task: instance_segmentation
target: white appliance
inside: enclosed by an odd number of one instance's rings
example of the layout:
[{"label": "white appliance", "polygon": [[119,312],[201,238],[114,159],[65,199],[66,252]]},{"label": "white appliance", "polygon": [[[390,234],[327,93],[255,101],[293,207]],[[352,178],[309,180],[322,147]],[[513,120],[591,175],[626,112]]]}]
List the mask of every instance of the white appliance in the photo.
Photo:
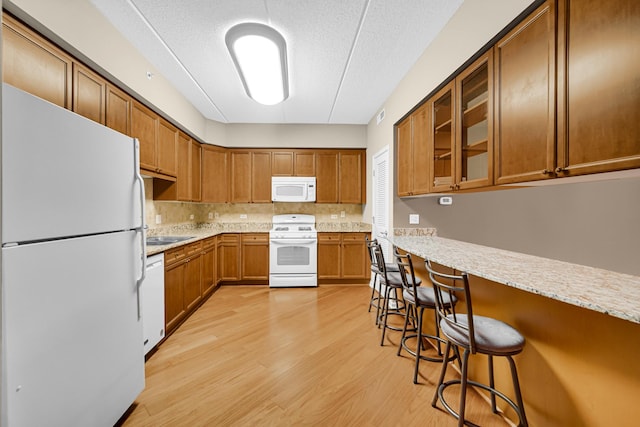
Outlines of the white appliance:
[{"label": "white appliance", "polygon": [[315,217],[310,215],[286,214],[288,215],[275,215],[272,219],[272,228],[269,233],[270,237],[270,268],[269,287],[312,287],[317,286],[317,232],[315,228]]},{"label": "white appliance", "polygon": [[315,202],[316,198],[316,177],[272,177],[272,201],[277,202]]},{"label": "white appliance", "polygon": [[159,343],[165,335],[164,296],[164,253],[160,253],[147,258],[146,269],[146,276],[140,288],[140,295],[143,329],[143,337],[144,351],[145,355]]},{"label": "white appliance", "polygon": [[139,150],[137,141],[3,83],[2,92],[2,228],[2,365],[0,422],[1,426],[113,426],[144,388],[144,358],[138,294],[145,270],[144,184],[138,172]]}]

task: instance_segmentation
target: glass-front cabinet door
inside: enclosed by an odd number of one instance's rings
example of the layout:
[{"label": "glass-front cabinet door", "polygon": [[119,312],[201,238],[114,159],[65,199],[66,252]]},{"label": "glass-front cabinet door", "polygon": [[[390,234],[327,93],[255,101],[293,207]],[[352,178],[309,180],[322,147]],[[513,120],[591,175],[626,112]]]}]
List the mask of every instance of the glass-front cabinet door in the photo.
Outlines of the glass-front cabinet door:
[{"label": "glass-front cabinet door", "polygon": [[459,121],[456,127],[457,159],[455,171],[455,189],[473,188],[491,185],[493,181],[493,118],[492,49],[471,65],[456,79],[457,87]]},{"label": "glass-front cabinet door", "polygon": [[430,144],[429,157],[432,161],[430,176],[431,192],[444,192],[454,190],[455,164],[455,122],[454,118],[455,106],[455,98],[454,94],[456,82],[452,81],[432,97],[430,101],[431,107],[431,119],[432,144]]}]

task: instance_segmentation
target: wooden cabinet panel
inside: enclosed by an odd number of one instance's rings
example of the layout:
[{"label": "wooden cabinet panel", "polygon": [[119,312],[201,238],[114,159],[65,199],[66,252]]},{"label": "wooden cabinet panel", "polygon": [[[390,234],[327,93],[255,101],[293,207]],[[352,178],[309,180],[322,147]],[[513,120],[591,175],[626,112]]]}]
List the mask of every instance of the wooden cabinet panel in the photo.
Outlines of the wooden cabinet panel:
[{"label": "wooden cabinet panel", "polygon": [[220,236],[218,248],[218,266],[219,278],[223,281],[239,281],[241,272],[240,265],[240,238],[239,234],[224,234]]},{"label": "wooden cabinet panel", "polygon": [[455,99],[454,95],[455,83],[456,82],[452,81],[435,94],[429,102],[431,113],[431,143],[429,149],[429,158],[431,159],[430,178],[430,192],[446,191],[450,191],[453,185],[454,161],[455,140],[454,123]]},{"label": "wooden cabinet panel", "polygon": [[324,152],[317,152],[315,157],[316,167],[316,203],[338,203],[338,152],[328,151]]},{"label": "wooden cabinet panel", "polygon": [[178,137],[177,158],[177,173],[175,187],[176,185],[176,191],[175,200],[182,201],[187,201],[191,200],[191,182],[190,167],[191,145],[191,138],[180,132]]},{"label": "wooden cabinet panel", "polygon": [[228,175],[227,158],[228,154],[226,150],[206,144],[202,146],[202,201],[210,203],[224,203],[228,201]]},{"label": "wooden cabinet panel", "polygon": [[338,203],[360,204],[364,203],[364,165],[365,161],[363,151],[343,151],[339,153],[339,194]]},{"label": "wooden cabinet panel", "polygon": [[105,122],[108,127],[126,135],[131,135],[131,110],[132,100],[130,96],[121,90],[107,82],[106,93],[106,111]]},{"label": "wooden cabinet panel", "polygon": [[158,125],[158,133],[156,153],[157,165],[157,169],[160,173],[175,177],[177,173],[177,156],[178,134],[177,128],[165,120],[160,118]]},{"label": "wooden cabinet panel", "polygon": [[396,136],[396,160],[397,158],[396,169],[397,195],[400,197],[412,195],[413,186],[412,155],[412,148],[411,117],[408,117],[396,127],[397,138]]},{"label": "wooden cabinet panel", "polygon": [[341,271],[342,279],[362,279],[367,277],[367,274],[370,270],[366,244],[364,239],[365,233],[342,233]]},{"label": "wooden cabinet panel", "polygon": [[185,263],[184,274],[184,307],[186,312],[191,311],[200,301],[202,296],[201,281],[202,259],[202,255],[199,253],[189,258]]},{"label": "wooden cabinet panel", "polygon": [[293,151],[274,151],[272,154],[272,176],[294,176],[294,155]]},{"label": "wooden cabinet panel", "polygon": [[396,141],[397,157],[397,192],[399,197],[425,194],[429,192],[430,172],[429,149],[429,104],[424,104],[397,126],[397,137]]},{"label": "wooden cabinet panel", "polygon": [[230,193],[230,201],[233,203],[247,203],[251,202],[251,151],[239,151],[235,150],[230,152],[230,162],[231,166],[230,173],[231,180]]},{"label": "wooden cabinet panel", "polygon": [[202,151],[201,144],[196,141],[192,140],[191,141],[190,171],[190,179],[191,201],[202,201],[202,184],[201,186],[202,179],[201,175],[202,167]]},{"label": "wooden cabinet panel", "polygon": [[556,110],[555,59],[555,5],[553,1],[548,1],[499,41],[495,47],[495,96],[496,102],[494,175],[496,184],[501,184],[546,179],[555,177],[555,114]]},{"label": "wooden cabinet panel", "polygon": [[640,3],[636,0],[611,0],[606,2],[594,0],[560,0],[558,10],[559,35],[558,58],[559,109],[558,114],[558,176],[574,175],[640,167],[640,72],[640,25],[638,21],[640,14]]},{"label": "wooden cabinet panel", "polygon": [[269,237],[268,233],[251,233],[249,234],[243,234],[241,239],[242,243],[241,268],[243,280],[269,280]]},{"label": "wooden cabinet panel", "polygon": [[204,241],[204,249],[202,255],[202,295],[205,297],[212,292],[217,284],[217,256],[216,247],[217,241],[216,237],[212,237]]},{"label": "wooden cabinet panel", "polygon": [[294,176],[304,176],[311,177],[316,175],[315,162],[315,152],[311,150],[302,150],[294,152]]},{"label": "wooden cabinet panel", "polygon": [[171,266],[165,266],[165,330],[167,335],[172,332],[182,319],[186,313],[184,307],[184,271],[185,265],[182,261]]},{"label": "wooden cabinet panel", "polygon": [[317,269],[318,279],[341,279],[341,238],[340,233],[318,233],[318,271]]},{"label": "wooden cabinet panel", "polygon": [[107,83],[105,79],[80,63],[73,62],[73,95],[72,110],[77,113],[96,122],[104,125],[106,114],[106,89]]},{"label": "wooden cabinet panel", "polygon": [[37,96],[64,108],[71,108],[72,102],[72,58],[60,49],[6,14],[3,15],[2,50],[2,78],[4,82]]},{"label": "wooden cabinet panel", "polygon": [[251,203],[271,203],[271,151],[251,151]]},{"label": "wooden cabinet panel", "polygon": [[157,170],[156,155],[156,149],[158,129],[158,119],[157,115],[145,106],[137,101],[133,100],[131,114],[131,133],[133,137],[138,138],[140,145],[140,165],[142,169],[153,171]]}]

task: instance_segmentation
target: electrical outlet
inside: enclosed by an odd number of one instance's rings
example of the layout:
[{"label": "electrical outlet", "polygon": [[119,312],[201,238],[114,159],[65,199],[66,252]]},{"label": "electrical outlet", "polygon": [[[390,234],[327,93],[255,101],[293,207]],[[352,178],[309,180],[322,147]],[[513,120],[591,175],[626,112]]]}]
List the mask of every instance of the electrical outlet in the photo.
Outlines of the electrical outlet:
[{"label": "electrical outlet", "polygon": [[346,212],[345,211],[341,211],[340,213],[340,217],[343,218],[347,217],[346,216]]},{"label": "electrical outlet", "polygon": [[214,218],[217,219],[219,219],[219,213],[217,212],[214,213]]},{"label": "electrical outlet", "polygon": [[247,219],[247,214],[240,214],[240,219]]},{"label": "electrical outlet", "polygon": [[192,220],[194,219],[194,214],[190,214],[189,219]]},{"label": "electrical outlet", "polygon": [[410,214],[409,217],[409,224],[419,224],[419,214]]},{"label": "electrical outlet", "polygon": [[208,218],[209,220],[213,219],[213,213],[209,212],[211,213],[208,213]]},{"label": "electrical outlet", "polygon": [[159,214],[158,213],[155,217],[155,223],[157,224],[161,224],[162,222],[162,216]]},{"label": "electrical outlet", "polygon": [[337,214],[331,214],[331,219],[336,219],[338,218]]}]

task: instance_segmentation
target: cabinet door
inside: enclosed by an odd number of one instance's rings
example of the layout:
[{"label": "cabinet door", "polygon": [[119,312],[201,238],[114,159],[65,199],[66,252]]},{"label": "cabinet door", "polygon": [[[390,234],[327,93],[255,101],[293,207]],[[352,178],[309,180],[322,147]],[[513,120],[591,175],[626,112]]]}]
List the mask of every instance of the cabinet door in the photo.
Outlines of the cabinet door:
[{"label": "cabinet door", "polygon": [[184,271],[184,303],[186,312],[190,311],[200,302],[202,295],[202,287],[201,289],[202,280],[201,276],[202,272],[202,254],[198,254],[191,257],[186,261]]},{"label": "cabinet door", "polygon": [[291,151],[274,151],[272,154],[272,176],[294,176],[294,153]]},{"label": "cabinet door", "polygon": [[241,238],[242,242],[241,268],[243,280],[269,280],[269,235],[266,233],[252,233],[250,234],[243,234]]},{"label": "cabinet door", "polygon": [[492,185],[493,179],[493,50],[491,49],[461,73],[456,80],[458,105],[457,111],[459,118],[456,123],[456,146],[455,189],[475,188]]},{"label": "cabinet door", "polygon": [[121,90],[107,82],[106,93],[106,113],[105,122],[108,127],[126,135],[131,135],[131,108],[132,100],[130,96]]},{"label": "cabinet door", "polygon": [[318,233],[318,279],[337,279],[341,278],[341,240],[340,233]]},{"label": "cabinet door", "polygon": [[339,153],[339,203],[352,204],[360,204],[364,203],[364,157],[362,151],[345,151]]},{"label": "cabinet door", "polygon": [[636,0],[611,0],[607,1],[587,0],[563,0],[559,2],[558,67],[559,98],[558,125],[558,172],[560,176],[582,174],[640,167],[640,26],[638,18],[640,14],[640,3]]},{"label": "cabinet door", "polygon": [[396,165],[397,189],[397,193],[398,197],[409,196],[412,194],[413,168],[411,134],[411,117],[408,117],[396,127],[397,134],[396,141],[396,155],[397,161]]},{"label": "cabinet door", "polygon": [[73,62],[73,95],[72,110],[77,113],[96,122],[105,125],[106,110],[106,91],[107,81],[100,76],[80,63]]},{"label": "cabinet door", "polygon": [[184,271],[185,265],[183,261],[165,268],[165,318],[166,326],[165,328],[167,336],[175,328],[185,315],[184,294]]},{"label": "cabinet door", "polygon": [[228,200],[228,172],[227,159],[228,153],[223,149],[205,144],[202,147],[202,201],[209,203],[226,203]]},{"label": "cabinet door", "polygon": [[[216,238],[211,238],[204,242],[205,249],[202,254],[202,295],[206,296],[211,293],[217,284],[216,277],[216,267],[217,263],[216,250]],[[208,244],[207,241],[212,242],[212,244]]]},{"label": "cabinet door", "polygon": [[191,175],[190,179],[191,187],[191,200],[197,202],[202,200],[201,172],[202,168],[202,151],[201,144],[192,140],[190,145],[191,147],[191,152],[190,171]]},{"label": "cabinet door", "polygon": [[185,134],[179,132],[177,154],[177,173],[176,180],[177,190],[176,199],[179,201],[190,201],[192,196],[191,191],[191,175],[190,171],[191,155],[191,139]]},{"label": "cabinet door", "polygon": [[2,80],[9,84],[64,108],[71,108],[72,100],[72,61],[71,57],[8,15],[3,13],[2,54]]},{"label": "cabinet door", "polygon": [[237,151],[235,150],[230,152],[231,162],[231,168],[230,173],[231,177],[230,200],[233,203],[247,203],[251,202],[251,151]]},{"label": "cabinet door", "polygon": [[316,176],[315,161],[315,152],[312,150],[301,150],[294,152],[294,176],[302,176],[311,177]]},{"label": "cabinet door", "polygon": [[220,237],[220,243],[218,247],[218,269],[220,281],[236,281],[240,280],[240,241],[238,234],[225,234]]},{"label": "cabinet door", "polygon": [[338,203],[338,152],[329,151],[325,152],[316,152],[316,203]]},{"label": "cabinet door", "polygon": [[158,116],[145,106],[134,100],[133,99],[131,118],[131,133],[133,137],[138,138],[140,145],[140,165],[141,169],[145,169],[151,171],[156,171],[157,167],[156,154],[156,150],[158,127]]},{"label": "cabinet door", "polygon": [[430,173],[430,192],[451,191],[454,187],[454,164],[453,159],[455,155],[455,134],[454,117],[455,105],[454,92],[455,82],[451,82],[434,95],[429,103],[431,111],[431,143],[429,149],[429,158],[432,159]]},{"label": "cabinet door", "polygon": [[496,101],[494,175],[496,184],[503,184],[554,178],[555,158],[555,114],[556,110],[555,61],[555,6],[553,1],[547,1],[528,18],[511,31],[495,45],[495,97]]},{"label": "cabinet door", "polygon": [[428,152],[430,131],[429,130],[429,106],[425,104],[414,112],[411,117],[411,138],[412,148],[411,152],[412,190],[413,195],[426,194],[430,191],[430,164]]},{"label": "cabinet door", "polygon": [[342,237],[341,270],[343,279],[363,279],[367,277],[367,273],[370,271],[369,264],[369,257],[364,238],[364,233],[343,233]]},{"label": "cabinet door", "polygon": [[161,118],[158,125],[157,154],[157,166],[160,173],[175,177],[177,174],[177,158],[178,132],[177,128],[165,120]]},{"label": "cabinet door", "polygon": [[271,203],[271,151],[253,151],[251,154],[251,202],[256,203]]}]

